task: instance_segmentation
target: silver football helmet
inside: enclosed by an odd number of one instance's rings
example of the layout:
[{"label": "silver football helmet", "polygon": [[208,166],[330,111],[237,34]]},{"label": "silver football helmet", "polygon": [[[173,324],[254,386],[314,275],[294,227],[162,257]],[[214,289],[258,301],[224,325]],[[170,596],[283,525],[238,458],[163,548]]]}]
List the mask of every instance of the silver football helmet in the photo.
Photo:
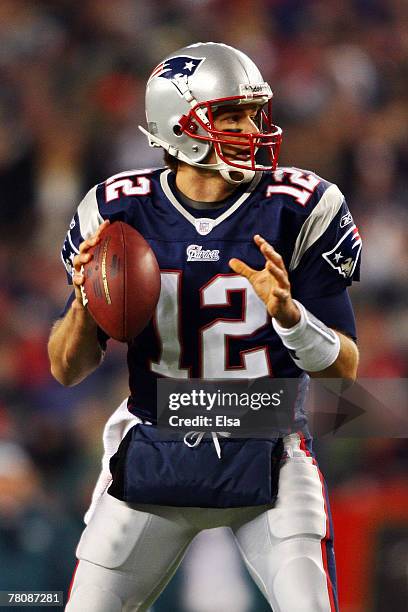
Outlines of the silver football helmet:
[{"label": "silver football helmet", "polygon": [[[219,171],[227,182],[236,183],[246,182],[252,179],[256,171],[275,169],[282,137],[282,130],[271,123],[271,107],[272,91],[251,59],[240,51],[224,44],[207,42],[190,45],[171,54],[154,69],[149,78],[146,91],[146,113],[148,129],[138,126],[148,137],[150,146],[163,148],[176,158],[193,166]],[[244,104],[259,105],[258,132],[217,131],[214,126],[214,114],[221,106],[240,105]],[[230,158],[222,151],[227,145],[244,149],[248,154],[248,159]],[[270,163],[266,166],[257,162],[256,153],[261,150],[266,151]],[[206,159],[213,148],[217,163],[205,163]]]}]

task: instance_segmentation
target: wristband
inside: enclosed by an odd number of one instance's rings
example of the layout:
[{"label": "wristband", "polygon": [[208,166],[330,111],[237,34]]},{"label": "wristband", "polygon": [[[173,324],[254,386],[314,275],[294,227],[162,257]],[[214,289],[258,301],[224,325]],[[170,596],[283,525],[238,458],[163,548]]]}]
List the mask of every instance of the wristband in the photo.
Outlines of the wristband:
[{"label": "wristband", "polygon": [[338,335],[313,315],[298,301],[294,300],[300,312],[301,317],[298,323],[294,326],[290,328],[282,328],[273,317],[272,324],[275,331],[281,339],[284,345],[289,351],[292,358],[298,367],[306,371],[312,372],[321,371],[325,369],[334,363],[338,356],[340,351],[340,340]]}]

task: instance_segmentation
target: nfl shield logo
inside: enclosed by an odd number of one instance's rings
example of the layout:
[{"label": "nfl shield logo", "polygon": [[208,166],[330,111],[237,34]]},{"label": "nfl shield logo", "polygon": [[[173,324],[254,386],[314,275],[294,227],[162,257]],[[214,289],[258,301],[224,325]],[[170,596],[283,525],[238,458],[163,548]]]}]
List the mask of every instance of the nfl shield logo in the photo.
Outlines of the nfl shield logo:
[{"label": "nfl shield logo", "polygon": [[197,232],[201,235],[206,235],[210,233],[214,226],[214,220],[209,218],[201,218],[195,220],[195,225]]}]

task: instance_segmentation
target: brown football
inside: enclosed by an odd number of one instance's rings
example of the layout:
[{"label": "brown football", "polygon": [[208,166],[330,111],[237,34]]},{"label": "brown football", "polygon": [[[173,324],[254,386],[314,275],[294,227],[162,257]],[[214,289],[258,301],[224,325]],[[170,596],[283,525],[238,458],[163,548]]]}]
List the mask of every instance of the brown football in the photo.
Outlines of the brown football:
[{"label": "brown football", "polygon": [[131,340],[143,330],[152,316],[160,294],[160,270],[153,251],[141,234],[129,225],[120,221],[109,224],[102,233],[100,242],[89,250],[94,256],[84,267],[84,283],[83,287],[88,309],[97,323],[110,337],[123,342]]}]

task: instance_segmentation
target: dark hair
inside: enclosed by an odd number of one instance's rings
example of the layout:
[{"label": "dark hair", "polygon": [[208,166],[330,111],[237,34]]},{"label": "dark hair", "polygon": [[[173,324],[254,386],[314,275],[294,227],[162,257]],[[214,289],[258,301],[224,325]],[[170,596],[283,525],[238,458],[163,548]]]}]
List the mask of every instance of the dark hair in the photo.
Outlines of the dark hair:
[{"label": "dark hair", "polygon": [[164,154],[164,162],[166,166],[170,168],[174,173],[176,173],[178,168],[179,163],[177,159],[173,156],[168,153],[165,149]]}]

